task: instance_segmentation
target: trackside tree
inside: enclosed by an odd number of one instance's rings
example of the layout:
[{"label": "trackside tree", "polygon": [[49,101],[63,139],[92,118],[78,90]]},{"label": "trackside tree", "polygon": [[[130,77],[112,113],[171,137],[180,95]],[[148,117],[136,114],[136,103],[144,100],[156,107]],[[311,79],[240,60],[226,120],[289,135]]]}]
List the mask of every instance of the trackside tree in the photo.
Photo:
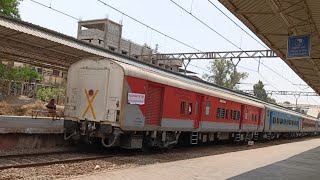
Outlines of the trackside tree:
[{"label": "trackside tree", "polygon": [[2,15],[9,16],[11,17],[20,19],[20,15],[18,5],[19,7],[20,1],[21,0],[0,0],[0,14]]},{"label": "trackside tree", "polygon": [[210,67],[209,65],[208,69],[210,72],[210,74],[204,74],[202,78],[207,81],[221,86],[224,87],[235,90],[238,89],[238,85],[240,81],[245,79],[248,77],[248,73],[244,72],[237,72],[235,67],[233,63],[231,61],[224,59],[218,59],[210,62]]},{"label": "trackside tree", "polygon": [[262,81],[259,80],[258,83],[256,83],[253,87],[254,92],[254,96],[258,97],[257,98],[267,102],[274,103],[276,103],[276,100],[272,98],[268,97],[268,96],[265,89],[264,90],[264,85]]},{"label": "trackside tree", "polygon": [[15,67],[11,67],[1,64],[0,65],[0,79],[3,79],[15,81],[31,81],[40,80],[42,77],[35,69],[29,66]]}]

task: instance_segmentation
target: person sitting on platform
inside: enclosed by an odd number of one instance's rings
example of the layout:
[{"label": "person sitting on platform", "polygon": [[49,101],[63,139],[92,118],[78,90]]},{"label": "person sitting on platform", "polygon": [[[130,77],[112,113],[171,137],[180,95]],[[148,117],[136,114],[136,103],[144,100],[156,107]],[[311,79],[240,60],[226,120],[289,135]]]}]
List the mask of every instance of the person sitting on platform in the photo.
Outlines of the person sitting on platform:
[{"label": "person sitting on platform", "polygon": [[50,101],[46,106],[48,111],[52,116],[52,120],[56,120],[54,119],[58,117],[57,116],[56,108],[55,99],[51,99]]}]

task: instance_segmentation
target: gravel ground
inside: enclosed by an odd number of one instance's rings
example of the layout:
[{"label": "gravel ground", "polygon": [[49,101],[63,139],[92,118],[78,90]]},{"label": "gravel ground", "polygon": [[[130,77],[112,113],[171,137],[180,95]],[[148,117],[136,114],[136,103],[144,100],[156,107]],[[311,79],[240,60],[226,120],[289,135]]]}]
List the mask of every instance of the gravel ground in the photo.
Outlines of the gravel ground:
[{"label": "gravel ground", "polygon": [[66,146],[68,147],[62,147],[48,148],[32,149],[18,149],[9,151],[7,150],[0,150],[0,156],[10,155],[23,154],[27,154],[44,153],[59,152],[72,151],[76,151],[76,149],[72,147]]},{"label": "gravel ground", "polygon": [[312,139],[318,137],[308,137],[292,140],[277,140],[265,143],[261,143],[259,142],[252,146],[240,145],[215,145],[205,146],[190,148],[176,149],[165,151],[157,151],[153,153],[141,155],[137,155],[128,157],[124,157],[122,156],[82,162],[65,164],[61,164],[38,167],[28,168],[20,168],[18,169],[14,168],[0,171],[0,179],[8,180],[15,179],[51,179],[66,178],[76,176],[101,172],[113,171],[114,170],[126,168],[135,167],[151,164],[167,162],[180,160],[200,157],[219,154],[256,148],[260,148],[268,146],[292,142],[295,141],[302,141]]}]

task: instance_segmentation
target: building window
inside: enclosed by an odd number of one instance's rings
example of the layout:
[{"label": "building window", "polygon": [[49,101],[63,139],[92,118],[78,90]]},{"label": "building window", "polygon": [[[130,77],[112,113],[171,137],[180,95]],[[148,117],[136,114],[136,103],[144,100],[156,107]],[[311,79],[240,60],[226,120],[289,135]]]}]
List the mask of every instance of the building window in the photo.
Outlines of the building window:
[{"label": "building window", "polygon": [[38,68],[37,71],[39,74],[42,74],[42,68]]},{"label": "building window", "polygon": [[127,55],[129,53],[125,51],[121,51],[121,52],[123,55]]},{"label": "building window", "polygon": [[59,76],[60,72],[59,70],[53,70],[53,73],[51,73],[55,76]]},{"label": "building window", "polygon": [[210,115],[210,101],[207,101],[206,104],[206,110],[205,115],[208,116]]}]

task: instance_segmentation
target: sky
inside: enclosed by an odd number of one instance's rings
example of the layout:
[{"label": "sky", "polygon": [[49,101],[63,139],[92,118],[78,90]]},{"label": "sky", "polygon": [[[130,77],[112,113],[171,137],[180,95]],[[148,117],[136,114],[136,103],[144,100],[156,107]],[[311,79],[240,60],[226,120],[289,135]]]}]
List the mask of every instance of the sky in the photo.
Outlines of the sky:
[{"label": "sky", "polygon": [[[237,46],[244,50],[260,50],[266,48],[257,42],[237,26],[206,0],[173,0],[178,4],[210,26],[215,32],[202,24],[190,15],[182,10],[170,0],[100,0],[131,16],[149,26],[149,27],[144,26],[136,22],[122,14],[106,6],[97,0],[23,0],[20,5],[20,12],[22,20],[71,36],[76,37],[78,19],[85,20],[107,18],[123,24],[123,32],[122,37],[141,44],[147,44],[153,48],[158,44],[158,51],[164,53],[189,52],[196,52],[196,50],[179,43],[152,30],[151,27],[160,31],[165,34],[185,43],[202,51],[238,51],[239,49],[226,40],[220,37],[216,32],[221,34]],[[314,91],[303,82],[280,58],[263,58],[258,71],[258,60],[252,59],[241,59],[237,71],[246,72],[250,75],[247,79],[243,80],[240,89],[252,89],[254,84],[261,80],[265,85],[265,90],[298,91],[303,91],[307,92]],[[199,77],[208,72],[209,60],[193,60],[187,69],[198,73]],[[216,0],[209,0],[213,3],[246,31],[257,39],[255,35],[222,5]],[[299,97],[298,104],[320,104],[320,97]],[[271,95],[279,102],[289,101],[294,104],[296,100],[294,96],[281,96]],[[74,17],[75,19],[57,12],[49,8],[38,5],[35,1],[44,4]]]}]

